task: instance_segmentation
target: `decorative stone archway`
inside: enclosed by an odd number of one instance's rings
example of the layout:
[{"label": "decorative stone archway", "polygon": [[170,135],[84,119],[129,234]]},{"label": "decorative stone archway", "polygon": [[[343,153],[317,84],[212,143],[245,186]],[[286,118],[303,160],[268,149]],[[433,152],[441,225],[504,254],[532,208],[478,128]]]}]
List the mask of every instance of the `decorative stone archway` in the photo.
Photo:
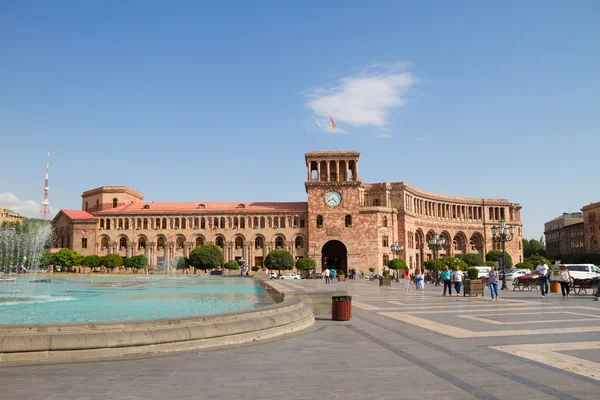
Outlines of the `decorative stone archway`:
[{"label": "decorative stone archway", "polygon": [[323,247],[321,252],[322,256],[322,270],[325,270],[327,267],[334,268],[338,271],[343,270],[347,275],[347,249],[345,245],[340,241],[336,240],[331,240],[326,243]]}]

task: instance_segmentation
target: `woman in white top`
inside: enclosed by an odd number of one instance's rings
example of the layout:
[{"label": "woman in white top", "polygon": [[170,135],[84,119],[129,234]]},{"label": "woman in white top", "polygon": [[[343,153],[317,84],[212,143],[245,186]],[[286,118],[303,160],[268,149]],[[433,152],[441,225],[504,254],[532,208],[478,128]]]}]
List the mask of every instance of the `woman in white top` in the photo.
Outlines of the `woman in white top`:
[{"label": "woman in white top", "polygon": [[459,266],[456,266],[452,279],[454,283],[454,287],[457,294],[455,295],[460,296],[460,293],[462,285],[463,276],[463,272],[461,271]]},{"label": "woman in white top", "polygon": [[560,265],[559,278],[559,282],[561,286],[561,290],[563,297],[569,297],[570,291],[570,282],[571,278],[570,273],[566,266],[562,265],[561,267]]}]

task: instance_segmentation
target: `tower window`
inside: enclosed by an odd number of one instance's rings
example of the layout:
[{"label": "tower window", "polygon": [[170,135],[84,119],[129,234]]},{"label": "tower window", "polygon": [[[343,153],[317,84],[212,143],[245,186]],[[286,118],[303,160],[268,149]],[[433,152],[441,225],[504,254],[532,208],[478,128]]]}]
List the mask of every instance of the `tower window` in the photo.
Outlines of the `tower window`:
[{"label": "tower window", "polygon": [[317,228],[322,228],[323,226],[323,216],[319,215],[316,218],[316,222]]},{"label": "tower window", "polygon": [[345,218],[345,226],[347,227],[351,227],[352,225],[352,216],[350,215],[346,215]]},{"label": "tower window", "polygon": [[388,236],[383,236],[382,239],[382,246],[385,247],[389,247],[389,243]]},{"label": "tower window", "polygon": [[388,225],[388,221],[386,216],[384,216],[382,220],[382,223],[383,227],[387,227]]},{"label": "tower window", "polygon": [[84,249],[88,248],[87,247],[87,238],[82,238],[81,241],[81,247]]},{"label": "tower window", "polygon": [[115,208],[118,206],[118,199],[116,198],[114,198],[112,202],[112,207]]}]

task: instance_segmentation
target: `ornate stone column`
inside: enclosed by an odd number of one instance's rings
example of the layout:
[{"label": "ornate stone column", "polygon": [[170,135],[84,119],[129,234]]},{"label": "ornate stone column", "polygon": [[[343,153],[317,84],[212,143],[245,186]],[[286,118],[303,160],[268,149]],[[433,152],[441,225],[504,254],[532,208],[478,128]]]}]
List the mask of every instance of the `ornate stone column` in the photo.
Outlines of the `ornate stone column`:
[{"label": "ornate stone column", "polygon": [[334,161],[336,162],[336,181],[340,181],[339,170],[340,172],[339,164],[339,160]]}]

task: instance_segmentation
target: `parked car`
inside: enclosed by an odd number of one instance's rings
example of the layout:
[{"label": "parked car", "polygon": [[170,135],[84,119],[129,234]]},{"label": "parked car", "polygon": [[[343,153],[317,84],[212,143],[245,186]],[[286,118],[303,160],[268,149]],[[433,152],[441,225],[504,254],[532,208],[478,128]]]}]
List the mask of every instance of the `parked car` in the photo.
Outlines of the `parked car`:
[{"label": "parked car", "polygon": [[323,279],[323,274],[321,273],[316,273],[316,279]]},{"label": "parked car", "polygon": [[287,273],[285,274],[280,276],[280,279],[290,280],[301,279],[300,275],[299,275],[295,273]]},{"label": "parked car", "polygon": [[513,280],[516,278],[530,274],[533,271],[526,269],[518,269],[506,274],[506,280]]},{"label": "parked car", "polygon": [[[592,264],[561,264],[566,266],[570,274],[573,279],[586,279],[593,278],[600,274],[600,269]],[[553,273],[551,275],[550,280],[558,280],[558,271],[561,266],[554,266],[552,269]]]},{"label": "parked car", "polygon": [[210,275],[215,275],[219,276],[224,274],[224,271],[222,270],[214,270],[210,272]]},{"label": "parked car", "polygon": [[270,272],[270,279],[277,279],[277,273],[275,272]]},{"label": "parked car", "polygon": [[485,278],[489,277],[489,272],[491,271],[491,267],[489,266],[475,266],[471,268],[474,268],[478,270],[478,278]]}]

